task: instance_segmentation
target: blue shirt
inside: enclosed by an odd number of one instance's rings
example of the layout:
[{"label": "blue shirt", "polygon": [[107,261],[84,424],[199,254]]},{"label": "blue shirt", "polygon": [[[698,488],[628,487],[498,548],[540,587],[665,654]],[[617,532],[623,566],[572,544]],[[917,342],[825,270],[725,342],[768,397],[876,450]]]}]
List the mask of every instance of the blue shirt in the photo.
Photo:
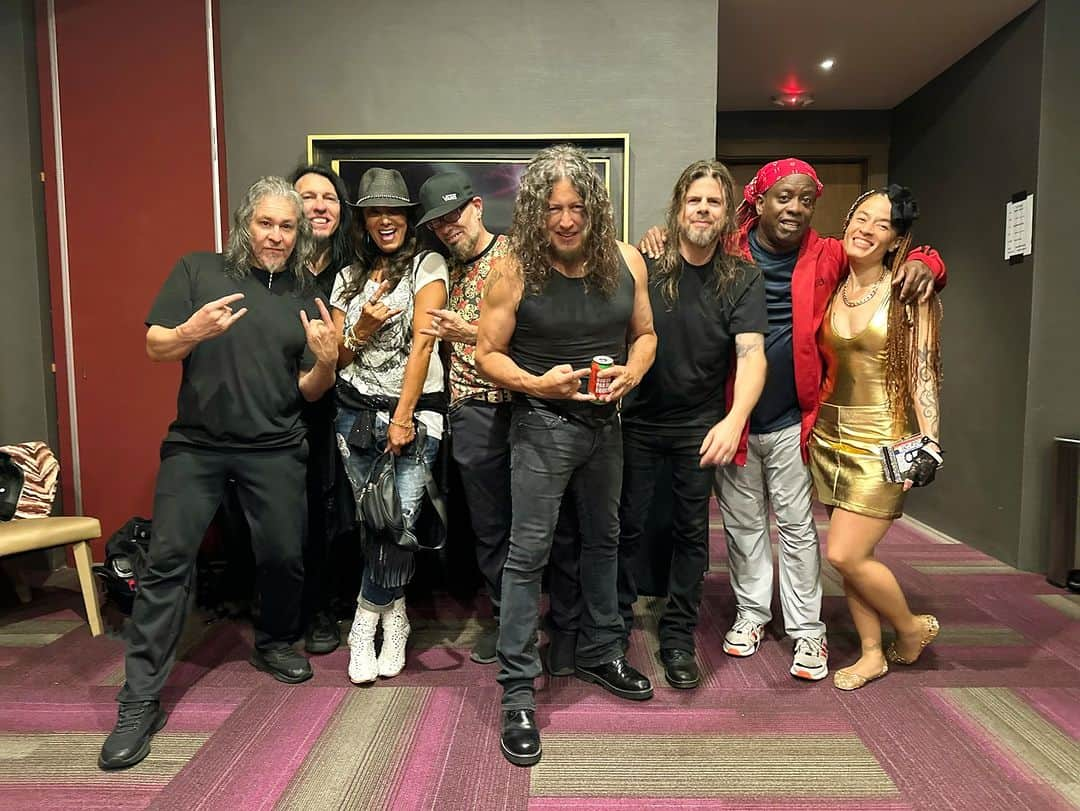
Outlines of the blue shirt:
[{"label": "blue shirt", "polygon": [[750,417],[750,432],[755,434],[770,433],[801,423],[801,417],[794,375],[791,278],[798,258],[798,250],[785,254],[772,254],[757,242],[756,229],[749,233],[749,249],[754,262],[763,273],[769,331],[765,338],[765,349],[768,366],[766,382],[761,396]]}]

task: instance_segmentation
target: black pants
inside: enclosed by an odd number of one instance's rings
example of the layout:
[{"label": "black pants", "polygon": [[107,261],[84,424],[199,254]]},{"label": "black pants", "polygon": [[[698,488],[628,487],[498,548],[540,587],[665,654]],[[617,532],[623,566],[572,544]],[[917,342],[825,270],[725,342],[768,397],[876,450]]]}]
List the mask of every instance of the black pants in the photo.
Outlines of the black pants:
[{"label": "black pants", "polygon": [[332,556],[335,539],[338,533],[337,475],[343,475],[333,422],[334,411],[331,391],[327,396],[331,401],[321,400],[308,406],[305,417],[309,450],[306,480],[308,506],[306,540],[303,553],[304,573],[302,616],[305,627],[318,612],[331,612],[333,602],[341,591],[336,563]]},{"label": "black pants", "polygon": [[503,687],[503,710],[534,708],[533,681],[542,672],[535,644],[542,575],[550,555],[556,523],[565,494],[573,496],[581,538],[580,576],[583,605],[575,653],[577,664],[591,667],[619,658],[622,628],[616,593],[618,537],[618,509],[622,475],[622,444],[618,416],[598,428],[567,420],[549,412],[516,405],[511,416],[511,486],[514,509],[509,550],[503,573],[500,626],[497,653],[500,669],[497,679]]},{"label": "black pants", "polygon": [[[474,400],[461,402],[450,410],[453,457],[460,469],[465,500],[476,541],[477,562],[493,606],[494,616],[499,617],[503,574],[509,545],[512,515],[509,436],[512,407],[511,403],[489,404]],[[568,633],[577,631],[581,608],[580,588],[578,578],[578,554],[576,517],[571,503],[566,503],[560,512],[553,543],[548,574],[550,605],[549,621],[554,631]]]},{"label": "black pants", "polygon": [[235,479],[238,496],[249,525],[256,565],[256,586],[261,597],[261,617],[255,629],[255,646],[266,649],[289,644],[299,637],[300,599],[303,577],[302,550],[306,510],[305,484],[307,443],[291,448],[267,450],[219,450],[164,443],[155,491],[152,535],[145,572],[139,584],[128,632],[125,664],[126,682],[117,699],[124,702],[157,699],[173,665],[188,607],[194,564],[202,538],[221,501],[228,477]]},{"label": "black pants", "polygon": [[633,605],[638,596],[633,574],[634,560],[640,549],[654,497],[655,471],[662,459],[669,459],[672,470],[672,524],[670,537],[656,540],[670,544],[671,563],[667,591],[667,602],[659,623],[660,648],[677,648],[693,652],[695,648],[694,637],[702,595],[703,580],[708,567],[708,503],[714,468],[700,468],[698,451],[704,438],[702,430],[678,436],[662,436],[623,425],[623,481],[620,511],[620,529],[618,590],[619,608],[628,636],[633,622]]}]

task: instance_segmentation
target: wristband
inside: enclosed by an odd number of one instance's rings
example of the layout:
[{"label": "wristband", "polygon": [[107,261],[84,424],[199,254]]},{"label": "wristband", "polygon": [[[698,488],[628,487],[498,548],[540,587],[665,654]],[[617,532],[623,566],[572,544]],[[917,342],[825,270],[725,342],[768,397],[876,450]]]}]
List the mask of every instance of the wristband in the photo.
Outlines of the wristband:
[{"label": "wristband", "polygon": [[405,423],[399,422],[392,417],[388,420],[390,424],[400,428],[407,429],[412,429],[413,427],[412,422]]},{"label": "wristband", "polygon": [[346,328],[343,332],[343,345],[347,350],[356,354],[361,350],[365,342],[357,339],[354,332],[354,325]]}]

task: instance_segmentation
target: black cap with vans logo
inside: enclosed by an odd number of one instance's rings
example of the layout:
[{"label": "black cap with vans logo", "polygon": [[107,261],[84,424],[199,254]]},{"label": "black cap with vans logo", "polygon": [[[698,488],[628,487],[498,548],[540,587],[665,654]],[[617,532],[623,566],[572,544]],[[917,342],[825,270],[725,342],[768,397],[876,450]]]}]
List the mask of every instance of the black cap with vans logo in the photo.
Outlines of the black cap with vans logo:
[{"label": "black cap with vans logo", "polygon": [[444,215],[463,206],[476,196],[469,180],[462,174],[455,172],[444,172],[432,176],[421,187],[419,193],[420,205],[423,213],[417,225],[421,225]]}]

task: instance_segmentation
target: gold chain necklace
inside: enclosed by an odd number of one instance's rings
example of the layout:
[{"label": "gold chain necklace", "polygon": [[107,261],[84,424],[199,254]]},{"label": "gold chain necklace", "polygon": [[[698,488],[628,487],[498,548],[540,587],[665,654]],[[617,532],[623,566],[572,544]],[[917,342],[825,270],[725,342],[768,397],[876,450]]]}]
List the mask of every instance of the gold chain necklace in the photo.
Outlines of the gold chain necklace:
[{"label": "gold chain necklace", "polygon": [[848,277],[841,289],[841,294],[843,302],[848,308],[854,308],[866,303],[873,299],[877,292],[878,288],[886,273],[887,269],[883,266],[880,274],[878,278],[871,286],[869,292],[854,302],[849,299],[847,290],[851,283],[854,274],[850,272]]}]

